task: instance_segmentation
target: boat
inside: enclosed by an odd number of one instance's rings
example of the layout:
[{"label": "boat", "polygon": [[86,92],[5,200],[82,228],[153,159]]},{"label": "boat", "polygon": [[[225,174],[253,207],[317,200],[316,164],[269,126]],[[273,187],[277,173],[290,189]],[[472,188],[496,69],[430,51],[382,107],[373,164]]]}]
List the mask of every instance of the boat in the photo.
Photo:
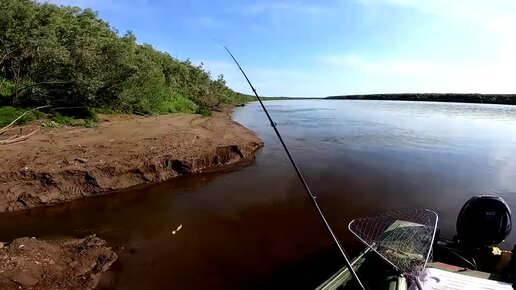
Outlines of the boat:
[{"label": "boat", "polygon": [[[367,247],[351,261],[351,265],[367,289],[412,290],[466,289],[471,290],[512,290],[516,280],[516,261],[512,259],[512,251],[503,251],[497,246],[508,237],[512,228],[512,220],[510,208],[502,197],[488,195],[474,196],[464,204],[457,218],[457,234],[451,239],[441,238],[439,234],[437,213],[427,209],[414,209],[388,212],[372,217],[359,218],[352,221],[347,228]],[[348,267],[343,267],[321,284],[316,290],[333,290],[360,289]]]}]

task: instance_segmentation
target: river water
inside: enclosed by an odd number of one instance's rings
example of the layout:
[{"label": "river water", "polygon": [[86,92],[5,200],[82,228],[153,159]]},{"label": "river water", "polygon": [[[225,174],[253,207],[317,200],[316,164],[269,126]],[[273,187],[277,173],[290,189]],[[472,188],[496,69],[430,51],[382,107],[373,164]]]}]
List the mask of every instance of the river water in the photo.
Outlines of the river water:
[{"label": "river water", "polygon": [[[322,282],[343,264],[314,212],[258,104],[253,103],[235,110],[234,119],[258,133],[265,144],[251,164],[222,173],[186,177],[156,185],[21,213],[0,215],[0,240],[9,240],[22,236],[52,237],[71,236],[81,237],[95,232],[118,250],[120,258],[103,278],[100,289],[268,289],[280,287],[310,289]],[[352,256],[364,248],[348,233],[347,224],[354,218],[397,208],[422,207],[433,209],[439,214],[442,236],[453,237],[456,217],[463,203],[474,194],[493,193],[505,197],[514,212],[516,204],[516,107],[497,105],[383,101],[318,100],[265,102],[331,224]],[[503,247],[511,249],[516,240],[513,233]],[[174,235],[172,231],[181,223],[183,228]]]}]

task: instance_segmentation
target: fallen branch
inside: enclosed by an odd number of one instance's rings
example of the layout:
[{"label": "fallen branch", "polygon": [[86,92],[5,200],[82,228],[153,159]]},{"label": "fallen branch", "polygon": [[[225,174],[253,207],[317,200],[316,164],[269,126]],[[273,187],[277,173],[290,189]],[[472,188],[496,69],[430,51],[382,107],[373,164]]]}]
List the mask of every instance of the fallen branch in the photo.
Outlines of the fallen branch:
[{"label": "fallen branch", "polygon": [[37,129],[31,132],[31,133],[14,138],[11,137],[5,140],[1,140],[0,143],[0,145],[5,145],[20,142],[27,140],[28,138],[40,130],[41,129]]},{"label": "fallen branch", "polygon": [[2,134],[10,127],[27,114],[27,113],[44,108],[50,107],[50,105],[46,105],[48,106],[42,106],[26,111],[15,119],[12,122],[1,129],[0,130],[0,134]]},{"label": "fallen branch", "polygon": [[16,134],[12,136],[11,136],[8,138],[4,140],[1,141],[7,141],[11,140],[20,136],[20,134]]}]

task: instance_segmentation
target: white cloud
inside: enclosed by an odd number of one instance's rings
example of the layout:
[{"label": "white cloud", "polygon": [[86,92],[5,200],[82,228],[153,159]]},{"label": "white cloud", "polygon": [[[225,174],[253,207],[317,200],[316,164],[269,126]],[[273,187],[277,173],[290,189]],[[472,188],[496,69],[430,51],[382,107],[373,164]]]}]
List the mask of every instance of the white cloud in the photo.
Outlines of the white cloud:
[{"label": "white cloud", "polygon": [[[497,93],[516,93],[516,84],[513,80],[513,73],[516,66],[516,57],[506,58],[496,62],[478,62],[474,63],[458,62],[444,62],[439,60],[417,59],[400,59],[374,60],[360,55],[346,54],[344,55],[331,55],[320,57],[323,63],[341,68],[342,71],[346,71],[360,75],[364,78],[370,80],[371,84],[378,83],[392,83],[398,86],[397,90],[387,92],[406,92],[407,88],[417,87],[419,91],[434,92],[458,92]],[[376,86],[379,91],[383,88]]]},{"label": "white cloud", "polygon": [[516,1],[512,0],[356,0],[360,3],[367,6],[384,5],[388,5],[402,7],[411,8],[423,13],[447,18],[452,20],[473,22],[485,25],[496,30],[502,29],[505,30],[510,27],[514,28],[516,24]]},{"label": "white cloud", "polygon": [[435,73],[442,69],[442,65],[432,60],[405,60],[401,59],[397,60],[375,61],[370,60],[358,55],[348,54],[344,55],[330,55],[322,57],[322,61],[327,64],[343,66],[359,70],[368,73],[389,75],[393,76],[400,75],[398,76],[409,75],[430,75]]},{"label": "white cloud", "polygon": [[[409,91],[438,92],[516,93],[516,83],[513,76],[516,68],[516,39],[513,34],[516,29],[516,1],[509,0],[362,0],[355,0],[366,8],[376,11],[383,9],[405,10],[402,15],[412,15],[415,19],[412,28],[420,27],[430,29],[421,31],[433,31],[426,37],[416,37],[407,39],[398,45],[403,48],[397,52],[372,54],[366,52],[360,53],[337,52],[318,57],[322,64],[332,68],[343,76],[366,80],[365,86],[369,85],[371,89],[366,87],[357,89],[367,92],[405,92]],[[424,48],[425,43],[432,45],[436,43],[443,43],[435,46],[435,52]],[[427,20],[429,22],[420,22],[417,17]],[[453,28],[455,32],[446,31],[447,27]],[[450,42],[453,32],[456,41]],[[418,53],[418,48],[422,48],[425,53]],[[467,36],[460,34],[465,28]],[[461,48],[464,53],[460,53]]]}]

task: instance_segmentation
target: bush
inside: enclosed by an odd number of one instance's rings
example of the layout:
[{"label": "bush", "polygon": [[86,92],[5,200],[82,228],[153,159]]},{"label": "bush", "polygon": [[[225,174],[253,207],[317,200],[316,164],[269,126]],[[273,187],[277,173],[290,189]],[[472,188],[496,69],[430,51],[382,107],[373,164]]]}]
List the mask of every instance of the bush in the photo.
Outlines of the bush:
[{"label": "bush", "polygon": [[14,83],[5,79],[0,79],[0,102],[4,103],[14,95],[16,86],[15,85]]}]

